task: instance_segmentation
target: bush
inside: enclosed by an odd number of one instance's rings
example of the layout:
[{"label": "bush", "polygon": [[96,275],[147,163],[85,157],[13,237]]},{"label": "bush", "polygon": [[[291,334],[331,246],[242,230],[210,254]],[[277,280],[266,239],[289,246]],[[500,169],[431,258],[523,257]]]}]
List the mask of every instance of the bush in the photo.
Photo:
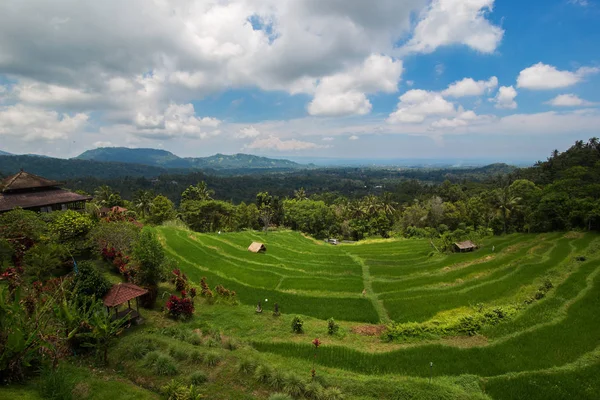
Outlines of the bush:
[{"label": "bush", "polygon": [[146,367],[152,367],[156,364],[157,359],[163,354],[158,351],[149,351],[144,357],[143,361],[143,365]]},{"label": "bush", "polygon": [[343,400],[345,397],[340,389],[336,387],[332,387],[325,389],[323,395],[323,400]]},{"label": "bush", "polygon": [[306,385],[305,392],[305,397],[309,399],[316,400],[322,400],[324,396],[324,390],[323,386],[319,383],[315,381],[314,381]]},{"label": "bush", "polygon": [[202,339],[199,334],[198,334],[195,332],[191,332],[188,336],[187,334],[186,340],[188,343],[194,345],[194,346],[198,346],[202,344]]},{"label": "bush", "polygon": [[186,292],[182,291],[182,296],[180,297],[172,294],[166,304],[166,308],[169,316],[175,319],[183,318],[186,319],[190,318],[194,312],[194,305],[191,299],[186,297]]},{"label": "bush", "polygon": [[254,377],[257,382],[267,384],[269,381],[273,372],[273,370],[270,366],[266,365],[259,365],[255,370]]},{"label": "bush", "polygon": [[40,381],[38,388],[41,396],[46,399],[53,400],[68,400],[72,399],[72,392],[75,386],[75,381],[64,368],[59,366],[57,369],[53,370],[49,367],[45,367],[41,370]]},{"label": "bush", "polygon": [[194,371],[190,376],[190,382],[194,385],[199,385],[204,383],[207,382],[208,378],[206,374],[202,371]]},{"label": "bush", "polygon": [[228,350],[233,351],[239,348],[239,344],[236,339],[230,338],[229,338],[225,340],[222,347]]},{"label": "bush", "polygon": [[291,324],[292,330],[292,332],[299,334],[303,333],[304,332],[303,327],[304,322],[299,316],[295,316],[292,320]]},{"label": "bush", "polygon": [[154,370],[157,375],[164,376],[169,376],[177,374],[178,370],[174,359],[168,355],[160,354],[154,363]]},{"label": "bush", "polygon": [[208,366],[216,366],[221,360],[221,356],[216,352],[212,351],[207,353],[206,353],[204,357],[204,363]]},{"label": "bush", "polygon": [[209,338],[205,343],[206,346],[209,347],[216,348],[221,346],[221,342],[214,338]]},{"label": "bush", "polygon": [[237,371],[245,374],[249,374],[254,372],[256,368],[256,365],[253,360],[245,359],[240,359],[237,365]]},{"label": "bush", "polygon": [[143,340],[136,341],[131,345],[130,350],[131,357],[134,359],[141,359],[145,357],[149,353],[157,348],[156,342],[151,339],[141,339]]},{"label": "bush", "polygon": [[96,299],[102,299],[110,289],[112,285],[108,279],[104,277],[92,262],[86,261],[78,263],[78,272],[73,279],[74,291],[74,295],[82,295],[86,297],[95,296]]},{"label": "bush", "polygon": [[186,351],[186,350],[178,348],[174,346],[173,346],[169,348],[169,354],[174,358],[180,361],[187,359],[188,355]]},{"label": "bush", "polygon": [[292,400],[294,399],[290,396],[286,394],[282,393],[274,393],[269,396],[268,400]]},{"label": "bush", "polygon": [[338,332],[339,328],[339,326],[332,317],[327,321],[328,323],[328,334],[330,335],[334,335]]},{"label": "bush", "polygon": [[194,362],[201,362],[203,359],[203,352],[202,354],[199,350],[195,350],[190,353],[190,360]]},{"label": "bush", "polygon": [[281,371],[277,370],[274,370],[270,377],[269,376],[268,385],[272,388],[276,390],[280,390],[283,389],[286,383],[287,378]]},{"label": "bush", "polygon": [[285,392],[293,397],[300,397],[304,393],[305,389],[305,384],[300,377],[294,374],[290,374],[286,376],[284,388]]}]

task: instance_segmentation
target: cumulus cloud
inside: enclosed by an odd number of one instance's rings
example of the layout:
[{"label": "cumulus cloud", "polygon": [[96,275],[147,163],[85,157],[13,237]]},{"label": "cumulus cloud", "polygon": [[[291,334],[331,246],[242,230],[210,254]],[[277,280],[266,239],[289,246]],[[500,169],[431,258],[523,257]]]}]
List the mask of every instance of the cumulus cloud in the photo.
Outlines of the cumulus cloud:
[{"label": "cumulus cloud", "polygon": [[7,136],[12,136],[21,138],[26,141],[40,140],[49,141],[60,139],[65,139],[69,134],[83,130],[88,120],[88,115],[83,113],[79,113],[71,115],[67,114],[60,114],[54,111],[49,111],[39,108],[18,104],[5,107],[0,107],[0,137]]},{"label": "cumulus cloud", "polygon": [[359,138],[359,136],[355,135],[350,136],[348,139],[354,141],[354,140],[358,140]]},{"label": "cumulus cloud", "polygon": [[249,126],[243,128],[239,130],[236,136],[239,138],[254,138],[260,135],[260,131],[258,130],[253,126]]},{"label": "cumulus cloud", "polygon": [[564,107],[587,106],[591,106],[596,104],[582,99],[577,96],[578,95],[572,94],[563,94],[558,96],[545,103],[557,107]]},{"label": "cumulus cloud", "polygon": [[372,106],[365,94],[381,91],[391,93],[395,92],[403,70],[402,61],[394,60],[388,56],[374,54],[367,58],[361,66],[353,68],[347,71],[322,78],[316,89],[314,98],[308,106],[309,115],[321,116],[364,115],[371,111]]},{"label": "cumulus cloud", "polygon": [[327,147],[326,146],[318,145],[312,142],[300,141],[295,139],[283,140],[275,136],[268,136],[270,137],[256,139],[244,148],[251,149],[271,150],[284,151],[297,151],[314,149]]},{"label": "cumulus cloud", "polygon": [[496,103],[495,107],[499,109],[517,109],[517,104],[515,100],[517,93],[513,86],[501,86],[495,98],[489,100]]},{"label": "cumulus cloud", "polygon": [[476,81],[471,78],[464,78],[463,80],[452,83],[446,90],[442,91],[442,95],[457,98],[469,96],[480,96],[486,92],[490,92],[498,86],[498,77],[492,76],[489,80],[485,81],[482,80]]},{"label": "cumulus cloud", "polygon": [[332,137],[324,137],[323,136],[322,141],[329,141],[327,142],[332,141],[335,139]]},{"label": "cumulus cloud", "polygon": [[405,51],[429,53],[444,45],[462,44],[482,53],[490,53],[494,52],[502,39],[504,33],[503,29],[490,23],[486,18],[486,13],[491,12],[493,8],[494,0],[433,0],[428,9],[423,12],[412,37],[405,47]]},{"label": "cumulus cloud", "polygon": [[112,146],[112,142],[108,141],[97,141],[93,143],[93,145],[95,148],[106,147],[110,147]]},{"label": "cumulus cloud", "polygon": [[517,87],[535,90],[542,90],[562,88],[571,86],[580,82],[587,76],[600,72],[600,68],[594,67],[582,67],[573,72],[569,71],[562,71],[553,66],[540,62],[521,71],[517,79]]},{"label": "cumulus cloud", "polygon": [[476,124],[485,122],[490,121],[494,117],[487,115],[482,116],[478,115],[472,110],[462,111],[454,118],[450,119],[446,118],[435,121],[431,124],[431,127],[437,129],[450,129],[461,128]]},{"label": "cumulus cloud", "polygon": [[389,115],[388,122],[393,123],[422,123],[428,116],[437,115],[450,115],[455,114],[456,110],[454,105],[443,98],[441,94],[424,90],[416,89],[407,92],[400,96],[396,111]]}]

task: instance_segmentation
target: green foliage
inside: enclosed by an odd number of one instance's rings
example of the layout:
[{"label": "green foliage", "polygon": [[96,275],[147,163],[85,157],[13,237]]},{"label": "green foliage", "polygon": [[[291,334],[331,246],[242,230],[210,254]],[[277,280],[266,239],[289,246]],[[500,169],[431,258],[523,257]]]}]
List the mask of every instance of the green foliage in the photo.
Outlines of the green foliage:
[{"label": "green foliage", "polygon": [[70,210],[58,212],[58,215],[49,226],[50,233],[55,236],[55,238],[62,242],[74,239],[86,235],[91,229],[93,225],[92,219],[89,215]]},{"label": "green foliage", "polygon": [[230,231],[235,229],[235,207],[231,204],[223,201],[213,200],[188,200],[181,203],[180,213],[185,223],[192,229],[199,232],[205,232]]},{"label": "green foliage", "polygon": [[154,373],[160,376],[169,376],[176,375],[178,372],[177,364],[173,358],[160,352],[154,361],[153,364]]},{"label": "green foliage", "polygon": [[292,398],[290,395],[283,393],[274,393],[269,396],[268,400],[293,400],[293,396]]},{"label": "green foliage", "polygon": [[172,219],[175,217],[175,213],[174,206],[173,202],[166,197],[161,195],[155,197],[151,204],[150,209],[150,214],[148,218],[148,222],[155,224],[160,224],[164,222]]},{"label": "green foliage", "polygon": [[204,364],[212,367],[218,365],[219,363],[222,359],[221,355],[217,352],[213,351],[209,351],[204,355],[203,360]]},{"label": "green foliage", "polygon": [[26,252],[24,258],[24,262],[27,274],[32,276],[37,280],[44,280],[50,277],[58,270],[65,266],[66,261],[69,257],[67,250],[63,245],[56,243],[41,243],[36,245]]},{"label": "green foliage", "polygon": [[143,339],[134,341],[130,347],[129,352],[132,358],[137,360],[138,359],[142,359],[148,354],[158,348],[156,341],[152,339],[145,338]]},{"label": "green foliage", "polygon": [[132,253],[139,266],[139,269],[136,278],[140,284],[151,287],[156,287],[158,283],[164,280],[167,272],[164,264],[165,260],[165,254],[162,246],[152,231],[145,230],[140,233],[139,239],[135,242]]},{"label": "green foliage", "polygon": [[186,349],[177,347],[178,346],[170,346],[168,350],[170,356],[171,356],[177,360],[180,361],[186,360],[188,358],[188,354]]},{"label": "green foliage", "polygon": [[82,261],[77,264],[78,269],[78,273],[74,275],[73,282],[73,294],[76,296],[91,297],[93,296],[97,299],[102,299],[110,289],[112,285],[104,275],[98,270],[93,262],[87,261]]},{"label": "green foliage", "polygon": [[122,221],[118,221],[116,222],[101,222],[92,228],[88,235],[88,237],[97,254],[101,254],[102,249],[107,248],[113,248],[117,251],[126,254],[130,253],[140,234],[140,228],[130,222]]},{"label": "green foliage", "polygon": [[285,376],[284,391],[288,394],[293,397],[298,397],[302,396],[305,390],[305,384],[303,380],[298,376],[294,374],[289,374]]},{"label": "green foliage", "polygon": [[73,397],[72,393],[75,386],[75,382],[73,378],[65,368],[61,366],[53,369],[48,366],[44,366],[41,370],[38,388],[40,394],[44,399],[53,400],[71,400]]},{"label": "green foliage", "polygon": [[257,367],[256,363],[252,360],[248,358],[243,358],[238,361],[237,367],[237,371],[244,374],[252,374],[255,370]]},{"label": "green foliage", "polygon": [[307,399],[318,400],[322,400],[325,396],[325,391],[323,387],[320,383],[314,381],[306,385],[304,394]]},{"label": "green foliage", "polygon": [[331,387],[324,389],[323,398],[323,400],[341,400],[345,399],[345,397],[343,393],[340,388],[334,387]]},{"label": "green foliage", "polygon": [[281,371],[277,369],[277,370],[272,371],[274,372],[270,375],[268,382],[268,384],[272,389],[277,390],[282,390],[284,387],[287,381],[287,376]]},{"label": "green foliage", "polygon": [[207,374],[202,371],[194,371],[190,376],[190,382],[194,385],[200,385],[208,381],[208,377]]},{"label": "green foliage", "polygon": [[303,329],[304,322],[301,318],[300,316],[295,316],[292,320],[291,324],[292,330],[293,333],[299,334],[304,333],[304,327]]},{"label": "green foliage", "polygon": [[254,372],[254,378],[257,382],[265,384],[268,384],[274,372],[273,368],[267,365],[263,364],[257,366]]},{"label": "green foliage", "polygon": [[328,334],[331,335],[335,335],[339,330],[339,326],[332,317],[327,321],[328,325]]}]

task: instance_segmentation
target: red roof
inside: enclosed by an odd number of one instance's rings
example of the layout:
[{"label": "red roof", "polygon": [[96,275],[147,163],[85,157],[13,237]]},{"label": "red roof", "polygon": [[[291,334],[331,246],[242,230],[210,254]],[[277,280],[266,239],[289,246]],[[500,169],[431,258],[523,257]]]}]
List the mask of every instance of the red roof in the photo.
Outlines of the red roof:
[{"label": "red roof", "polygon": [[147,290],[133,284],[129,283],[120,283],[112,286],[108,293],[104,298],[104,305],[107,307],[113,307],[124,303],[130,300],[148,293]]}]

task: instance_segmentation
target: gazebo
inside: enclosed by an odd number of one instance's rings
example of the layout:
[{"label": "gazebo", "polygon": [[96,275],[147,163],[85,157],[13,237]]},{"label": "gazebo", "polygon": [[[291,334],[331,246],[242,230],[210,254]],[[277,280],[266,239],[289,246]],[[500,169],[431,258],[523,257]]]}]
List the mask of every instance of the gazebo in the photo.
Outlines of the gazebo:
[{"label": "gazebo", "polygon": [[[108,293],[104,298],[104,305],[107,309],[107,313],[111,313],[110,308],[114,308],[115,311],[113,319],[118,319],[126,317],[129,321],[134,320],[140,317],[139,310],[139,303],[138,298],[149,291],[131,283],[120,283],[112,286]],[[119,306],[127,301],[127,308],[119,312]],[[131,300],[136,299],[136,308],[135,310],[131,308]]]},{"label": "gazebo", "polygon": [[468,252],[473,251],[477,249],[477,245],[472,242],[473,241],[468,240],[463,242],[454,243],[454,247],[455,251],[460,252]]}]

